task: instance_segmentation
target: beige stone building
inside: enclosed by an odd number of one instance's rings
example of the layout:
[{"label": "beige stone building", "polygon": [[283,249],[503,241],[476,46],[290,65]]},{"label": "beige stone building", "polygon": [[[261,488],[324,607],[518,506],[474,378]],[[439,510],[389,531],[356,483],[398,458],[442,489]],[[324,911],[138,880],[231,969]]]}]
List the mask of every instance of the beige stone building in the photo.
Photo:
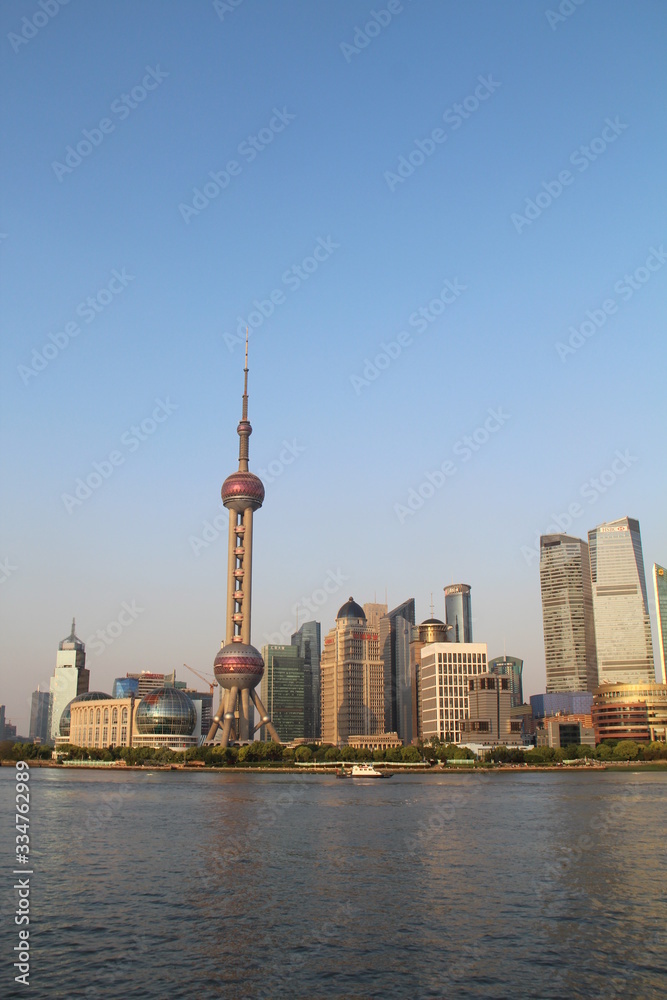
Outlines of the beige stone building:
[{"label": "beige stone building", "polygon": [[64,741],[76,746],[103,748],[111,746],[132,746],[134,733],[136,728],[135,721],[136,710],[139,704],[139,699],[129,698],[113,699],[105,698],[104,700],[86,701],[72,704],[70,708],[71,717],[69,737]]},{"label": "beige stone building", "polygon": [[338,745],[347,744],[349,736],[374,736],[384,733],[384,665],[380,656],[378,631],[369,627],[364,610],[351,597],[339,610],[334,628],[325,636],[321,667],[322,741]]}]

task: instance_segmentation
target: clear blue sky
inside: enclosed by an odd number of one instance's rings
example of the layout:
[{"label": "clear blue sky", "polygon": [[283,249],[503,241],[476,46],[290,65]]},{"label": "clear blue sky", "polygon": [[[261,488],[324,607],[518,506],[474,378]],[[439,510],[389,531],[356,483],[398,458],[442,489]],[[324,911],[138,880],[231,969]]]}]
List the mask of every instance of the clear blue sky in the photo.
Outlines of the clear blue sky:
[{"label": "clear blue sky", "polygon": [[[30,691],[47,683],[73,613],[84,640],[118,620],[124,603],[136,608],[110,646],[88,642],[91,688],[106,690],[126,671],[179,669],[184,661],[207,674],[224,631],[226,548],[225,531],[202,547],[196,541],[219,512],[220,483],[236,466],[243,356],[234,336],[260,302],[251,337],[251,469],[266,470],[266,504],[256,517],[253,631],[256,646],[295,619],[293,605],[312,594],[325,632],[344,600],[417,600],[418,616],[444,613],[442,587],[451,581],[471,584],[475,639],[524,658],[526,693],[544,690],[544,658],[536,538],[573,504],[572,534],[627,514],[640,520],[646,566],[667,560],[665,513],[665,295],[667,276],[664,176],[667,7],[661,2],[587,0],[560,21],[546,14],[557,2],[419,2],[388,3],[213,2],[69,2],[47,19],[35,0],[2,5],[4,174],[1,231],[4,350],[2,448],[3,665],[0,698],[21,731],[27,730]],[[82,503],[67,500],[98,463],[106,476]],[[604,493],[587,483],[603,474]],[[474,452],[463,441],[477,432]]]}]

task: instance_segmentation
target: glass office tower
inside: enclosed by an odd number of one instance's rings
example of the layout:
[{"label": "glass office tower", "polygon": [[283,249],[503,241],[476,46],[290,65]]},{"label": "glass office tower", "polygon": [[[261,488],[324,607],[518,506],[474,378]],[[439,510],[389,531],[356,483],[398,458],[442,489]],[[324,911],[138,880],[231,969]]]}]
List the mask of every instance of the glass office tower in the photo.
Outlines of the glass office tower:
[{"label": "glass office tower", "polygon": [[[300,655],[297,647],[290,645],[265,645],[262,650],[265,668],[261,683],[261,698],[283,744],[306,737],[305,713],[306,705],[306,686],[304,680],[304,660]],[[263,730],[262,735],[265,740],[268,736]]]},{"label": "glass office tower", "polygon": [[655,681],[655,674],[646,585],[639,524],[637,520],[625,517],[599,526],[588,532],[599,680],[599,684],[618,683],[638,684]]},{"label": "glass office tower", "polygon": [[598,684],[597,671],[596,641],[588,545],[583,540],[562,534],[540,536],[540,580],[542,601],[547,693],[558,692],[594,691]]},{"label": "glass office tower", "polygon": [[378,627],[380,655],[384,665],[384,678],[385,732],[396,732],[404,744],[409,745],[417,733],[413,731],[413,684],[410,663],[410,643],[415,620],[415,598],[410,598],[381,618]]},{"label": "glass office tower", "polygon": [[463,584],[454,584],[444,588],[445,598],[445,610],[446,624],[452,627],[448,641],[471,643],[473,639],[471,604],[471,589],[469,585]]},{"label": "glass office tower", "polygon": [[659,651],[659,665],[660,683],[667,684],[666,652],[667,646],[667,569],[655,563],[653,569],[653,574],[656,610]]},{"label": "glass office tower", "polygon": [[291,637],[291,645],[297,648],[298,654],[304,661],[305,707],[305,731],[304,736],[308,738],[317,739],[321,737],[321,696],[320,673],[321,645],[321,624],[315,620],[304,623]]}]

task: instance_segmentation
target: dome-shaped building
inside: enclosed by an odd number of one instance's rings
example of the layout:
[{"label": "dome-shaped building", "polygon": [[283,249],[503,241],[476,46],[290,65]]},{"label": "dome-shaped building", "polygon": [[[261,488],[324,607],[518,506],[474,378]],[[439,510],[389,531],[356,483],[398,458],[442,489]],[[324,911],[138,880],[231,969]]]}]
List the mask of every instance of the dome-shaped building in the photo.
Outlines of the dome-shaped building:
[{"label": "dome-shaped building", "polygon": [[197,737],[194,735],[197,723],[197,711],[193,702],[182,690],[171,687],[163,687],[150,692],[143,697],[136,708],[134,745],[153,746],[166,746],[176,749],[197,745]]},{"label": "dome-shaped building", "polygon": [[150,692],[140,700],[136,713],[136,727],[139,734],[146,735],[157,735],[188,736],[192,734],[196,723],[196,712],[194,704],[187,694],[177,688],[165,687]]},{"label": "dome-shaped building", "polygon": [[362,607],[350,596],[345,604],[340,608],[336,617],[336,620],[351,619],[357,619],[361,623],[366,621],[366,616]]},{"label": "dome-shaped building", "polygon": [[448,642],[448,632],[452,628],[439,619],[432,617],[424,621],[417,626],[418,631],[419,641],[426,644],[444,642]]},{"label": "dome-shaped building", "polygon": [[71,705],[87,701],[110,700],[111,695],[101,692],[85,692],[72,699],[66,706],[61,715],[59,725],[59,736],[68,738],[70,736],[71,720]]}]

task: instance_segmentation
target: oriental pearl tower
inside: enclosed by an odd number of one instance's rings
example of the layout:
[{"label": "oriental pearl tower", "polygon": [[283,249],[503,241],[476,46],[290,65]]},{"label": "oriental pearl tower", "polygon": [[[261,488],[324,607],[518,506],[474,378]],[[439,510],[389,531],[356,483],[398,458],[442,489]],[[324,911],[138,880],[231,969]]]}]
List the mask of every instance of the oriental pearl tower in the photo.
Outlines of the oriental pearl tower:
[{"label": "oriental pearl tower", "polygon": [[[261,480],[248,470],[249,440],[252,429],[248,417],[248,334],[246,340],[242,417],[237,429],[240,440],[238,470],[224,480],[221,492],[222,501],[229,513],[226,632],[225,640],[214,661],[214,672],[218,683],[222,689],[220,705],[209,730],[206,743],[214,743],[218,729],[222,728],[220,745],[227,746],[232,738],[240,742],[250,740],[261,726],[265,726],[270,737],[279,743],[279,737],[255,689],[264,674],[264,663],[261,653],[250,643],[251,625],[252,536],[254,511],[262,506],[265,494]],[[250,719],[250,699],[258,710],[260,721],[253,729]]]}]

